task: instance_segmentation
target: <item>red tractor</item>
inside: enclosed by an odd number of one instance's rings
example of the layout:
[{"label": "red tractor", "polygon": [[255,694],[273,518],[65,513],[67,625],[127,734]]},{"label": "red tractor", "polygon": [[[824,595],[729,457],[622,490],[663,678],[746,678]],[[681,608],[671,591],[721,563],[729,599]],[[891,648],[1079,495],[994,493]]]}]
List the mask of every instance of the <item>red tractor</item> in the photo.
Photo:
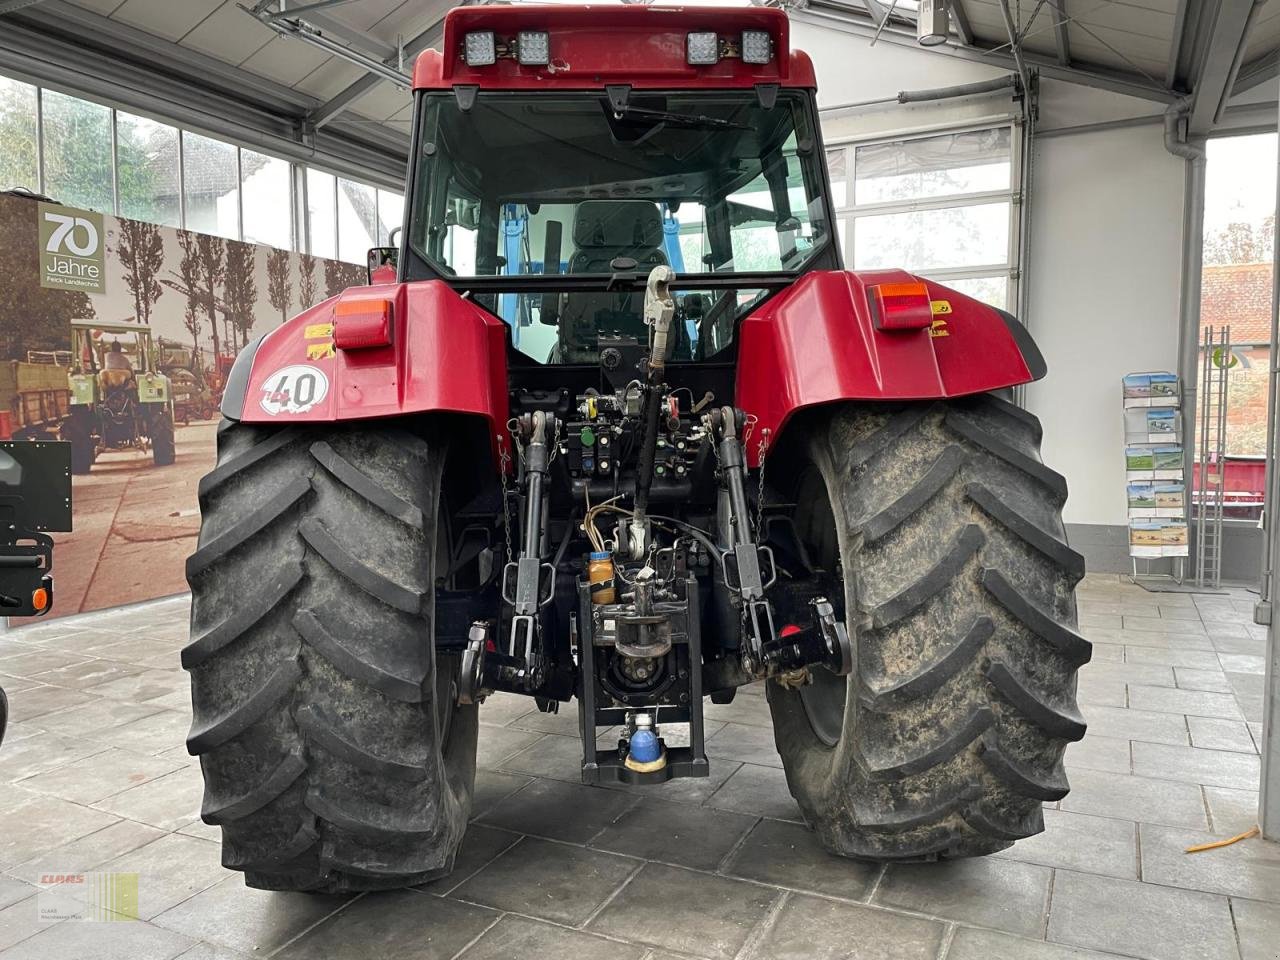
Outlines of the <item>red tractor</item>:
[{"label": "red tractor", "polygon": [[[789,47],[788,20],[778,9],[520,6],[460,6],[447,15],[442,48],[417,59],[407,221],[392,283],[349,289],[248,345],[228,376],[216,467],[199,485],[204,526],[187,571],[193,594],[192,639],[182,658],[192,677],[195,721],[187,744],[205,774],[204,821],[223,827],[223,862],[257,887],[328,892],[414,885],[449,871],[468,820],[476,761],[478,705],[494,690],[528,697],[546,712],[577,699],[584,782],[642,784],[708,775],[702,704],[729,702],[742,684],[766,683],[778,750],[800,812],[833,853],[881,861],[985,855],[1042,830],[1041,804],[1066,795],[1063,748],[1084,734],[1074,680],[1091,647],[1076,631],[1073,589],[1084,567],[1063,537],[1064,480],[1039,460],[1040,424],[1006,398],[1009,388],[1043,377],[1045,362],[1012,315],[900,270],[847,272],[842,263],[808,56]],[[597,748],[598,730],[620,727],[617,748]]]}]

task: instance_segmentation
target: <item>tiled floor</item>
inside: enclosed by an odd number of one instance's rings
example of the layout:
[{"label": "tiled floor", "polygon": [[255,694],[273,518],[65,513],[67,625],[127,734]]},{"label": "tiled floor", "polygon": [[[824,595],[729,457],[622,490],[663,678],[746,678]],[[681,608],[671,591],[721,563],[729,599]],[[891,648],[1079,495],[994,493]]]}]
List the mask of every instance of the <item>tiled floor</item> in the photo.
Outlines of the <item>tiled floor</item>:
[{"label": "tiled floor", "polygon": [[[347,898],[253,892],[220,866],[215,830],[199,823],[200,776],[182,743],[188,726],[186,677],[176,663],[186,632],[186,602],[179,600],[0,634],[0,681],[11,693],[14,723],[0,754],[0,960],[133,960],[245,958],[575,958],[625,960],[834,957],[1059,960],[1120,956],[1167,960],[1274,960],[1280,956],[1280,846],[1253,839],[1215,852],[1186,855],[1185,846],[1241,832],[1256,822],[1264,636],[1250,621],[1250,595],[1149,594],[1114,577],[1095,576],[1080,587],[1081,622],[1095,644],[1094,662],[1081,673],[1080,698],[1091,732],[1067,753],[1073,792],[1046,814],[1046,832],[995,858],[944,864],[880,867],[827,857],[799,823],[772,745],[767,708],[758,690],[745,690],[733,705],[708,708],[713,776],[640,791],[581,786],[573,718],[532,713],[526,700],[497,696],[484,705],[476,815],[453,875],[420,890]],[[41,875],[90,870],[136,872],[140,877],[140,922],[40,922],[35,908]]]}]

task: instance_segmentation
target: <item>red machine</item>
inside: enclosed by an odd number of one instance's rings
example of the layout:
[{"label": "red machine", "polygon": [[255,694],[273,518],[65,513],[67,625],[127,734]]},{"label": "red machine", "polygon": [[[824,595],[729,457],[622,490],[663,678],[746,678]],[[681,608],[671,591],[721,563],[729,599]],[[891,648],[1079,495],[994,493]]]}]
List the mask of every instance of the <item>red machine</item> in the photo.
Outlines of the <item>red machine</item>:
[{"label": "red machine", "polygon": [[[200,485],[204,528],[187,570],[194,598],[190,647],[196,720],[188,746],[203,759],[206,821],[223,826],[224,860],[260,887],[334,890],[409,885],[448,871],[469,814],[478,704],[494,690],[524,695],[546,712],[578,698],[586,782],[641,784],[708,775],[702,702],[728,703],[743,684],[765,682],[787,780],[805,818],[834,853],[882,860],[987,854],[1041,829],[1041,804],[1066,795],[1062,748],[1085,733],[1072,691],[1090,646],[1074,629],[1073,588],[1084,567],[1064,541],[1064,480],[1039,462],[1040,425],[998,393],[1044,375],[1045,363],[1023,327],[1009,314],[906,272],[843,270],[808,57],[789,48],[786,15],[773,8],[528,7],[459,7],[448,15],[442,48],[418,59],[408,211],[395,282],[347,290],[248,346],[228,380],[217,467]],[[620,727],[617,749],[596,746],[599,728]]]}]

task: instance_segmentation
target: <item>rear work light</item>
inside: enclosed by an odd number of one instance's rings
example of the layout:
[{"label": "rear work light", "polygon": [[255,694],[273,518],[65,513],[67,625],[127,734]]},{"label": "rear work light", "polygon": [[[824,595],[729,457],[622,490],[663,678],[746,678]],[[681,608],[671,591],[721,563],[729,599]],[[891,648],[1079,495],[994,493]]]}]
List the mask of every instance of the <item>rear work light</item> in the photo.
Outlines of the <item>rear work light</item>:
[{"label": "rear work light", "polygon": [[346,300],[340,300],[335,307],[334,345],[337,349],[346,351],[377,348],[389,346],[392,341],[392,322],[393,310],[391,301],[365,297]]},{"label": "rear work light", "polygon": [[495,35],[491,30],[466,33],[464,41],[464,59],[469,67],[492,65],[496,62],[496,50]]},{"label": "rear work light", "polygon": [[765,64],[770,62],[773,56],[773,45],[771,35],[766,31],[747,30],[742,32],[741,41],[741,58],[745,63],[754,64]]},{"label": "rear work light", "polygon": [[719,62],[720,56],[720,43],[719,36],[714,32],[692,32],[687,35],[686,56],[688,65],[713,65]]},{"label": "rear work light", "polygon": [[547,65],[549,61],[549,36],[547,32],[531,31],[519,31],[517,38],[517,52],[518,62],[523,65]]}]

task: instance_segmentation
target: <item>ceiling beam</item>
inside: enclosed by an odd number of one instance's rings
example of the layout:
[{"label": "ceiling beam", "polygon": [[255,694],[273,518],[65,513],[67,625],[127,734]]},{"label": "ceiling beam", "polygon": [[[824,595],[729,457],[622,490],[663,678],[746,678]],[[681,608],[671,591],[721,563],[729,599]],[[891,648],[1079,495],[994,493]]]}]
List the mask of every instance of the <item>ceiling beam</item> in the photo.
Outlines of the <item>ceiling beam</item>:
[{"label": "ceiling beam", "polygon": [[[375,74],[368,73],[352,83],[308,114],[307,121],[318,129],[331,121],[336,116],[350,107],[354,102],[377,86],[384,79]],[[444,16],[440,16],[432,25],[404,44],[403,53],[405,60],[410,62],[420,53],[442,39],[443,33]],[[387,65],[398,66],[398,58]]]},{"label": "ceiling beam", "polygon": [[318,105],[317,99],[214,58],[60,0],[45,0],[38,10],[6,17],[0,35],[0,71],[29,82],[156,118],[201,133],[233,141],[292,161],[319,164],[342,174],[392,187],[402,184],[408,156],[408,137],[395,129],[375,124],[337,125],[328,131],[307,131],[303,118]]},{"label": "ceiling beam", "polygon": [[1071,58],[1069,32],[1069,14],[1067,8],[1068,0],[1051,0],[1052,14],[1054,18],[1054,30],[1057,58],[1059,63],[1066,68],[1071,66]]},{"label": "ceiling beam", "polygon": [[1166,71],[1165,85],[1172,90],[1184,93],[1191,91],[1190,80],[1195,56],[1196,38],[1204,8],[1213,4],[1217,0],[1179,0],[1176,13],[1170,56]]},{"label": "ceiling beam", "polygon": [[1236,76],[1240,69],[1247,37],[1262,3],[1253,0],[1216,0],[1201,5],[1202,9],[1191,82],[1191,97],[1188,113],[1188,134],[1201,135],[1208,133],[1218,120],[1230,97]]},{"label": "ceiling beam", "polygon": [[1232,97],[1241,94],[1259,85],[1275,79],[1280,73],[1280,48],[1261,55],[1253,60],[1242,65],[1237,75],[1236,81],[1232,89]]},{"label": "ceiling beam", "polygon": [[[1026,65],[1037,70],[1042,77],[1110,91],[1167,105],[1176,99],[1175,95],[1139,74],[1112,70],[1095,66],[1085,66],[1077,59],[1070,68],[1062,66],[1056,59],[1024,50],[1022,55]],[[989,43],[977,37],[973,46],[945,44],[924,48],[919,46],[914,35],[889,27],[881,35],[881,41],[903,46],[935,55],[947,56],[1010,71],[1016,70],[1016,64],[1008,49],[1008,44]],[[875,25],[863,16],[860,20],[851,8],[830,4],[821,0],[812,0],[808,8],[791,12],[792,19],[838,29],[856,36],[869,37],[875,33]]]},{"label": "ceiling beam", "polygon": [[968,16],[963,4],[963,0],[951,0],[950,7],[951,20],[962,44],[970,47],[974,42],[974,37]]},{"label": "ceiling beam", "polygon": [[42,0],[0,0],[0,16],[14,12],[36,4],[42,2]]}]

